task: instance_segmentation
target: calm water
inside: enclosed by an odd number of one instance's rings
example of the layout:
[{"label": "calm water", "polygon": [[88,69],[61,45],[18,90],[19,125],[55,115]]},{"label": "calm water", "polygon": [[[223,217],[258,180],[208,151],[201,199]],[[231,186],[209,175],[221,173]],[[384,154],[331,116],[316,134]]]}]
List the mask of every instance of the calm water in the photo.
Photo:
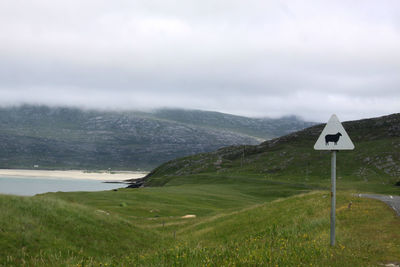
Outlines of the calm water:
[{"label": "calm water", "polygon": [[63,192],[76,191],[95,191],[110,190],[127,186],[125,184],[103,183],[102,181],[92,180],[70,179],[55,179],[27,178],[0,177],[0,194],[12,194],[17,195],[30,196],[41,193],[63,191]]}]

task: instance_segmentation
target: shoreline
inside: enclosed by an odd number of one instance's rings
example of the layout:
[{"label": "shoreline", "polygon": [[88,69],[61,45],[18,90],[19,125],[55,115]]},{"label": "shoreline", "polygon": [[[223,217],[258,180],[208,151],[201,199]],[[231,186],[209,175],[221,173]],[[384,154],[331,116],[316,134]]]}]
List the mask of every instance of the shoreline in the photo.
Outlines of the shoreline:
[{"label": "shoreline", "polygon": [[73,170],[38,170],[16,169],[0,169],[0,177],[15,178],[22,178],[59,179],[76,179],[87,180],[110,181],[120,181],[122,182],[126,180],[138,179],[142,178],[148,174],[148,172],[130,171],[112,171],[112,173],[105,171],[97,171],[89,172],[91,171]]}]

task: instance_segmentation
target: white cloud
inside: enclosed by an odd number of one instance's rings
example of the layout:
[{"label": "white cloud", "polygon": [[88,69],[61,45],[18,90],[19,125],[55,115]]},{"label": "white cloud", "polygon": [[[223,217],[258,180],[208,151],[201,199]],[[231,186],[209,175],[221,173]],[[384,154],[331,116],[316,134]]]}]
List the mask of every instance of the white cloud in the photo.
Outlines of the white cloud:
[{"label": "white cloud", "polygon": [[342,113],[341,120],[398,112],[400,107],[400,3],[396,1],[265,1],[258,0],[244,1],[179,1],[175,0],[143,1],[76,1],[52,1],[48,0],[26,1],[5,0],[0,3],[0,103],[4,105],[25,102],[105,108],[150,108],[168,106],[209,109],[246,115],[269,116],[296,114],[311,120],[323,120],[332,113]]}]

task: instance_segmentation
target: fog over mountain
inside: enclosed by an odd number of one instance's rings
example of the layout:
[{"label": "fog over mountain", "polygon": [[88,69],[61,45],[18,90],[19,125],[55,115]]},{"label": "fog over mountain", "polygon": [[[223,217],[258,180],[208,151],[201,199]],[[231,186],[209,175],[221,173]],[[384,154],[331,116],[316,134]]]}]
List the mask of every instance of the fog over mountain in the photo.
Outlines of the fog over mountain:
[{"label": "fog over mountain", "polygon": [[166,0],[144,1],[67,0],[53,1],[49,0],[23,1],[4,0],[0,2],[0,105],[7,106],[26,103],[106,109],[133,110],[148,110],[163,107],[172,107],[218,111],[239,115],[276,118],[285,115],[295,114],[309,121],[326,121],[333,112],[342,120],[358,119],[399,112],[400,105],[400,2],[395,0],[335,1],[291,1],[287,0],[213,1],[180,1]]}]

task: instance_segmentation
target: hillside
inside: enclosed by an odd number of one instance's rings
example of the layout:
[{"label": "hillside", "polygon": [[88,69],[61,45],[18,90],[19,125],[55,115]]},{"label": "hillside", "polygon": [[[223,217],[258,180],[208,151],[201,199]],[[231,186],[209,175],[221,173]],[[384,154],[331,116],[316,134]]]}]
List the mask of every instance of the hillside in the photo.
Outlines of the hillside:
[{"label": "hillside", "polygon": [[[257,177],[277,181],[294,182],[318,186],[325,186],[329,184],[330,174],[330,151],[313,151],[313,146],[324,126],[320,124],[288,135],[264,142],[258,145],[234,146],[223,148],[213,152],[200,154],[171,161],[158,167],[147,177],[146,185],[167,185],[184,182],[191,183],[191,176],[196,177],[196,183],[201,182],[198,177],[206,175],[216,176],[215,182],[226,182],[233,177]],[[377,118],[346,122],[343,125],[356,146],[355,151],[344,151],[337,154],[337,174],[339,180],[353,181],[360,188],[369,188],[373,184],[379,188],[385,188],[386,184],[394,185],[400,178],[400,114],[391,115]]]},{"label": "hillside", "polygon": [[294,116],[283,117],[278,119],[262,118],[251,118],[215,112],[192,110],[187,110],[183,111],[179,109],[163,109],[154,112],[154,115],[158,118],[166,119],[191,125],[195,125],[214,129],[227,130],[240,133],[251,136],[257,137],[266,140],[281,136],[306,128],[315,124],[315,123],[304,121]]},{"label": "hillside", "polygon": [[310,124],[294,117],[271,120],[263,120],[248,118],[213,112],[180,110],[161,110],[153,112],[120,112],[85,110],[69,108],[53,108],[42,106],[22,106],[10,108],[0,108],[0,168],[32,168],[34,164],[45,169],[127,169],[131,170],[142,169],[150,169],[162,163],[175,158],[199,153],[208,152],[226,146],[244,144],[257,144],[268,137],[282,135],[289,132],[304,128]]},{"label": "hillside", "polygon": [[338,184],[336,211],[336,247],[329,246],[330,214],[329,184],[330,160],[329,152],[314,151],[312,147],[323,126],[319,125],[254,146],[233,146],[210,153],[204,153],[173,160],[155,169],[146,179],[146,186],[141,188],[94,192],[59,192],[27,197],[0,195],[0,265],[9,266],[73,266],[297,266],[392,266],[400,262],[400,219],[393,210],[381,201],[357,197],[359,193],[370,192],[400,195],[400,187],[393,185],[399,178],[399,139],[400,113],[384,117],[343,123],[357,149],[338,153]]},{"label": "hillside", "polygon": [[[31,197],[17,197],[0,195],[0,265],[5,266],[212,266],[373,266],[398,262],[400,253],[399,219],[389,207],[379,201],[354,197],[352,192],[338,192],[337,203],[337,247],[329,247],[329,201],[328,192],[320,191],[309,193],[307,189],[295,186],[252,181],[247,183],[184,185],[99,192],[86,192],[54,193]],[[194,214],[197,218],[187,219],[181,218],[187,214]],[[353,204],[351,211],[347,207],[351,200]]]}]

